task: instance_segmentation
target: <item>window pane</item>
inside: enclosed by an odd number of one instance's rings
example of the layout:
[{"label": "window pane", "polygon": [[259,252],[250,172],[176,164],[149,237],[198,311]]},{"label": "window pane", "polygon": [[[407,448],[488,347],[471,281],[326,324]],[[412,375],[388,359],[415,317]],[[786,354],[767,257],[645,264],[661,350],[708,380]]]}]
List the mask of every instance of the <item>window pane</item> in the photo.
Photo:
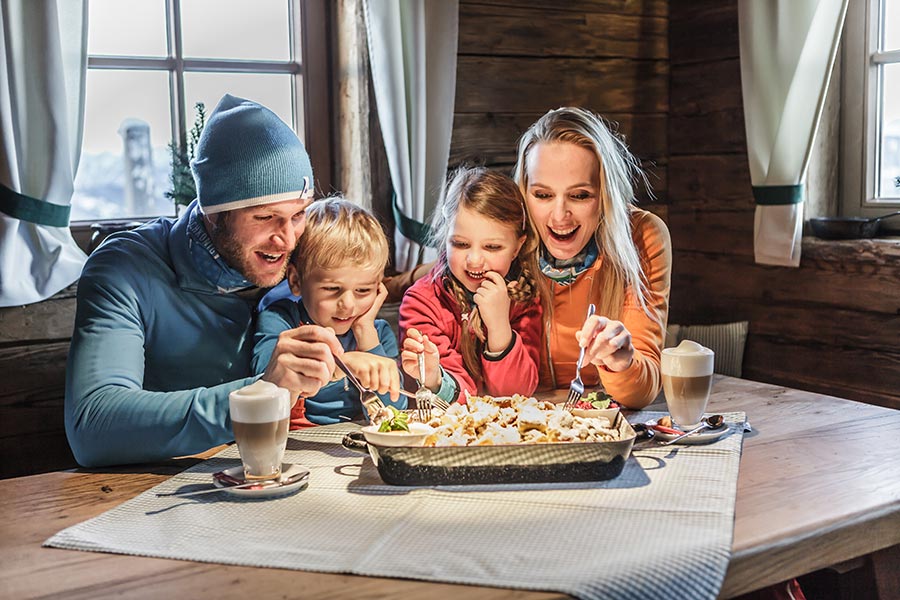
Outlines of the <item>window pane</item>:
[{"label": "window pane", "polygon": [[165,0],[91,0],[89,4],[88,53],[94,55],[149,56],[162,57],[167,56]]},{"label": "window pane", "polygon": [[175,214],[173,203],[163,195],[169,188],[169,154],[167,146],[171,138],[168,73],[164,72],[142,71],[88,70],[86,84],[84,137],[72,204],[71,220],[119,219]]},{"label": "window pane", "polygon": [[203,102],[209,114],[221,98],[226,93],[260,103],[273,111],[288,125],[293,126],[291,102],[291,76],[286,74],[240,74],[218,73],[185,73],[186,114],[192,115],[194,105],[198,102]]},{"label": "window pane", "polygon": [[897,183],[896,178],[900,177],[900,64],[891,64],[883,66],[883,88],[881,101],[882,123],[879,155],[880,159],[878,180],[879,188],[877,196],[884,198],[895,198],[900,197],[900,187]]},{"label": "window pane", "polygon": [[883,1],[884,31],[884,38],[882,50],[888,51],[900,49],[900,8],[899,3],[895,0]]},{"label": "window pane", "polygon": [[184,56],[188,58],[209,58],[286,61],[290,59],[288,4],[287,0],[254,0],[250,2],[243,0],[182,0],[181,7]]}]

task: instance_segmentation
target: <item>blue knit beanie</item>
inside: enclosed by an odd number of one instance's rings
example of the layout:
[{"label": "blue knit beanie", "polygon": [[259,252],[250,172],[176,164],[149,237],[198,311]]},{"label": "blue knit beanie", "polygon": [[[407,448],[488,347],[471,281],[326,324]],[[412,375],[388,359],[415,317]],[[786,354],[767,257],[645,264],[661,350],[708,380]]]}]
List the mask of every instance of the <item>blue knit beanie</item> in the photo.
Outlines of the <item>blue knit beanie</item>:
[{"label": "blue knit beanie", "polygon": [[226,94],[211,113],[198,142],[195,158],[191,163],[200,206],[204,214],[208,214],[311,196],[313,192],[313,173],[309,157],[302,143],[292,129],[270,110],[254,102]]}]

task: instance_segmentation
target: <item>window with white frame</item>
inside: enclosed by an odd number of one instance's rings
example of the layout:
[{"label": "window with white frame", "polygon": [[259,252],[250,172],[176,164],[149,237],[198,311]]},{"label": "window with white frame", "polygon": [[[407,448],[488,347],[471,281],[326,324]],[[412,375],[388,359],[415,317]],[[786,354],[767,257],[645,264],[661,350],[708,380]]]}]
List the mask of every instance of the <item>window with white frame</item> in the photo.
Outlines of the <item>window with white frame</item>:
[{"label": "window with white frame", "polygon": [[842,212],[847,215],[874,216],[896,210],[900,203],[900,0],[850,0],[845,28],[842,82]]},{"label": "window with white frame", "polygon": [[[309,67],[314,63],[324,64],[324,48],[311,46],[310,40],[322,40],[320,32],[325,31],[323,3],[298,0],[93,0],[89,1],[88,60],[82,152],[75,183],[71,217],[73,222],[143,218],[176,214],[176,205],[166,194],[172,190],[172,143],[185,151],[198,116],[197,104],[203,104],[207,115],[225,93],[254,100],[273,110],[303,138],[311,154],[329,152],[326,143],[312,149],[306,130],[307,122],[328,123],[327,117],[309,114],[322,109],[326,104],[310,96],[308,87],[327,88],[325,83],[310,80],[316,77],[325,79],[324,70]],[[317,29],[309,36],[300,35],[308,21]]]}]

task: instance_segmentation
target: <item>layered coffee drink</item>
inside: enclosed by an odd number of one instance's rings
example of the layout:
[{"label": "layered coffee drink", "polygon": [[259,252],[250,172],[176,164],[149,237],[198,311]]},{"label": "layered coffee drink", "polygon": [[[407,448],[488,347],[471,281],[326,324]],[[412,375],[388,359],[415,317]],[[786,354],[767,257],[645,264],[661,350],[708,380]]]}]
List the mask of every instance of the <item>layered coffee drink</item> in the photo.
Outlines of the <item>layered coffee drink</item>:
[{"label": "layered coffee drink", "polygon": [[230,393],[229,404],[233,431],[242,460],[246,480],[277,478],[280,476],[289,425],[290,407],[290,392],[286,389],[265,381],[259,380],[250,385]]},{"label": "layered coffee drink", "polygon": [[713,351],[691,340],[684,340],[676,348],[667,348],[663,350],[661,364],[661,376],[667,404],[673,420],[683,429],[689,429],[699,425],[707,405],[713,381],[714,355]]}]

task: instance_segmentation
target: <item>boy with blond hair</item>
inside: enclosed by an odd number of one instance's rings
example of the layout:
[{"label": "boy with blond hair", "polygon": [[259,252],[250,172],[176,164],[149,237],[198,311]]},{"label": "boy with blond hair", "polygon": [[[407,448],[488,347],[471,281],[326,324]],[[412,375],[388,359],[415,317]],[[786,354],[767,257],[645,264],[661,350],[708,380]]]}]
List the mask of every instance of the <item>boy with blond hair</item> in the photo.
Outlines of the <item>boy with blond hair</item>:
[{"label": "boy with blond hair", "polygon": [[[389,389],[399,389],[399,372],[396,362],[399,351],[396,337],[387,321],[375,318],[387,295],[382,279],[389,252],[388,243],[380,224],[368,211],[338,196],[314,202],[306,211],[307,225],[287,268],[287,280],[294,297],[277,300],[264,308],[258,319],[254,342],[253,366],[258,374],[264,371],[280,335],[302,324],[314,324],[333,329],[344,350],[343,360],[364,386],[381,392],[383,401],[399,409],[407,407],[403,396],[392,404],[386,393]],[[298,400],[291,412],[291,429],[364,418],[358,391],[343,377],[323,386],[316,395]]]}]

